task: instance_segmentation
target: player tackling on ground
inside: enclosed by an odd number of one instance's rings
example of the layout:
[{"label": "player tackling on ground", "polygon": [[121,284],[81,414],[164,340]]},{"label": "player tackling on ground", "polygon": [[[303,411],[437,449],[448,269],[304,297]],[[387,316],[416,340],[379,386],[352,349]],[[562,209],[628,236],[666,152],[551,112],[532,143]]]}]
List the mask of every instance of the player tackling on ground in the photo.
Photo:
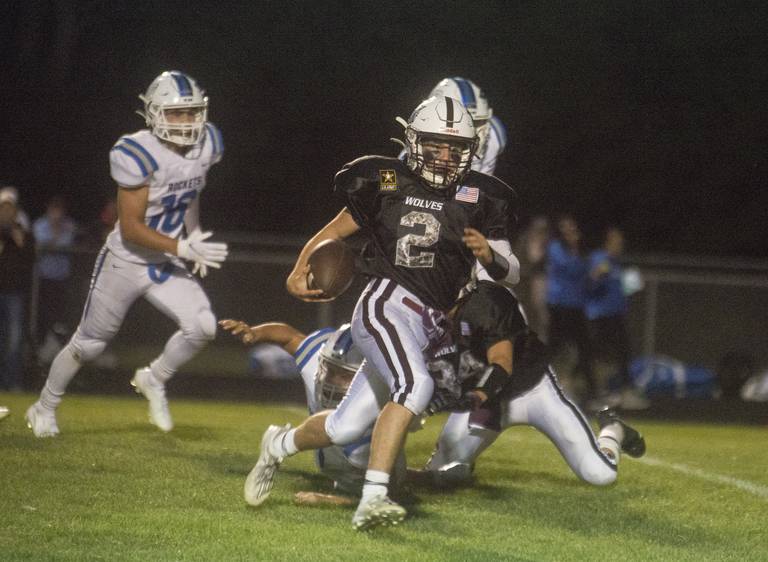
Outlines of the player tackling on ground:
[{"label": "player tackling on ground", "polygon": [[494,283],[479,281],[460,301],[453,316],[453,340],[447,343],[460,354],[461,361],[447,363],[447,367],[459,366],[458,376],[441,379],[462,382],[458,389],[440,388],[438,394],[447,395],[446,403],[452,403],[452,396],[462,397],[462,403],[480,386],[477,379],[482,381],[486,400],[472,412],[452,413],[445,425],[426,469],[439,486],[469,481],[477,457],[496,440],[502,431],[514,425],[531,425],[543,433],[552,441],[575,474],[588,483],[599,486],[614,483],[621,451],[637,458],[645,453],[645,441],[637,431],[618,418],[613,410],[603,410],[597,415],[601,430],[597,438],[579,409],[563,392],[549,363],[549,350],[530,329],[513,293]]},{"label": "player tackling on ground", "polygon": [[[448,97],[433,97],[419,104],[408,121],[405,132],[408,155],[405,163],[395,158],[367,156],[346,165],[335,177],[335,191],[343,197],[346,207],[305,245],[287,282],[288,292],[304,300],[322,299],[322,291],[308,289],[308,257],[315,246],[326,239],[343,239],[361,230],[369,237],[365,272],[371,277],[357,304],[352,319],[352,337],[366,359],[356,376],[381,376],[391,393],[377,420],[372,437],[371,454],[360,503],[353,518],[353,527],[360,530],[401,521],[406,511],[386,496],[393,464],[403,446],[407,429],[414,416],[422,413],[432,398],[434,383],[428,371],[424,353],[430,341],[423,319],[440,316],[452,306],[460,289],[467,281],[477,259],[494,279],[516,284],[520,269],[507,241],[512,190],[498,179],[469,170],[477,140],[471,117],[459,101]],[[258,503],[260,494],[268,495],[276,468],[285,456],[310,447],[296,438],[296,431],[271,425],[262,441],[261,457],[250,474],[250,503]],[[332,436],[336,428],[325,426],[326,433]]]},{"label": "player tackling on ground", "polygon": [[155,79],[141,98],[145,105],[143,115],[149,128],[120,138],[110,152],[111,175],[118,185],[118,221],[97,258],[90,289],[79,326],[70,341],[55,358],[39,400],[26,411],[27,423],[37,437],[52,437],[59,433],[55,413],[68,384],[83,363],[96,359],[119,329],[130,306],[142,296],[177,323],[179,328],[167,342],[161,355],[147,366],[136,371],[132,384],[148,399],[150,421],[163,431],[170,431],[173,426],[165,394],[165,383],[209,341],[215,337],[216,323],[209,301],[198,281],[187,270],[182,259],[194,262],[193,272],[205,277],[208,267],[219,268],[227,255],[227,244],[208,242],[211,232],[202,232],[199,223],[199,195],[205,186],[208,169],[222,159],[223,147],[221,133],[207,119],[208,99],[194,80],[180,71],[163,72]]}]

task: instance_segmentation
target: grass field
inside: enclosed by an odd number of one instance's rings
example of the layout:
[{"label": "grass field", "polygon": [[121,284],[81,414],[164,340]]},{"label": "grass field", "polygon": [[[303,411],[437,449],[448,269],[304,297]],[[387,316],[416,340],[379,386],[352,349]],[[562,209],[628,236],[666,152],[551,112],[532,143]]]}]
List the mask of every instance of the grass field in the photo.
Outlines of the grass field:
[{"label": "grass field", "polygon": [[[768,451],[765,427],[641,423],[649,448],[645,460],[623,459],[618,484],[602,489],[590,487],[575,478],[545,437],[526,427],[507,431],[479,461],[475,486],[448,493],[410,486],[401,497],[411,515],[402,526],[360,535],[350,529],[351,508],[294,506],[292,496],[298,490],[329,491],[326,483],[313,469],[313,457],[305,453],[286,460],[271,498],[260,508],[248,508],[242,499],[242,482],[255,461],[262,430],[271,422],[299,422],[305,414],[300,406],[172,400],[176,430],[163,435],[146,422],[145,402],[126,393],[126,397],[68,396],[59,413],[62,435],[52,440],[35,440],[23,424],[23,410],[34,400],[32,395],[0,395],[0,404],[10,406],[13,415],[0,423],[0,560],[476,560],[485,562],[497,560],[768,560]],[[407,450],[412,466],[426,460],[438,431],[440,417],[410,437]]]}]

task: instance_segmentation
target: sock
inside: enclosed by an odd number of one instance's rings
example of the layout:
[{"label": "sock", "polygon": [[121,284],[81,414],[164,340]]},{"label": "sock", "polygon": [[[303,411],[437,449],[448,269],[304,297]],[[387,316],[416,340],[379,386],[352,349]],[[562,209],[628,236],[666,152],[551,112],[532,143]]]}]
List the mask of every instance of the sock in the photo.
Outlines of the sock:
[{"label": "sock", "polygon": [[613,437],[607,436],[600,436],[597,440],[600,449],[605,455],[611,461],[615,464],[618,464],[620,457],[620,447]]},{"label": "sock", "polygon": [[66,345],[57,355],[52,363],[46,383],[40,395],[39,403],[46,409],[53,411],[58,407],[69,383],[81,367],[81,363],[74,356],[69,345]]},{"label": "sock", "polygon": [[368,469],[365,474],[365,482],[362,491],[362,501],[368,500],[377,496],[386,496],[390,479],[390,475],[386,472]]},{"label": "sock", "polygon": [[272,453],[279,457],[285,458],[296,454],[298,450],[295,444],[295,437],[296,427],[282,434],[276,441],[271,444]]},{"label": "sock", "polygon": [[620,445],[624,437],[624,430],[620,423],[611,423],[602,429],[597,440],[600,447],[617,465],[620,457]]}]

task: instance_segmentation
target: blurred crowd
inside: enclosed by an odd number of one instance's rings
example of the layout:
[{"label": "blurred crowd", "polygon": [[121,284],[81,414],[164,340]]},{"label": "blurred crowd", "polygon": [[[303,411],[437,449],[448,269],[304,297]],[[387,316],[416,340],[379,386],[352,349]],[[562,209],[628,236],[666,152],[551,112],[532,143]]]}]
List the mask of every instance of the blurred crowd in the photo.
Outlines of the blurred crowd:
[{"label": "blurred crowd", "polygon": [[76,245],[98,248],[118,219],[114,200],[107,201],[97,218],[90,224],[81,226],[68,214],[66,200],[60,196],[54,196],[47,202],[45,212],[33,221],[24,209],[18,189],[12,186],[0,187],[0,390],[19,391],[25,384],[23,377],[26,351],[34,350],[37,362],[48,363],[69,336],[77,321],[76,314],[81,302],[72,302],[80,297],[72,282],[72,251]]},{"label": "blurred crowd", "polygon": [[714,370],[681,362],[672,358],[660,356],[645,357],[633,353],[627,325],[629,299],[644,287],[639,270],[622,266],[625,243],[623,231],[617,225],[609,225],[591,236],[588,243],[575,216],[564,214],[552,224],[546,217],[534,217],[518,238],[516,252],[521,264],[521,282],[515,290],[525,306],[530,326],[548,343],[552,354],[551,361],[560,375],[566,391],[588,409],[595,410],[604,405],[619,406],[625,409],[644,409],[650,406],[649,398],[737,398],[754,401],[768,400],[768,373],[758,373],[750,359],[738,353],[727,353]]}]

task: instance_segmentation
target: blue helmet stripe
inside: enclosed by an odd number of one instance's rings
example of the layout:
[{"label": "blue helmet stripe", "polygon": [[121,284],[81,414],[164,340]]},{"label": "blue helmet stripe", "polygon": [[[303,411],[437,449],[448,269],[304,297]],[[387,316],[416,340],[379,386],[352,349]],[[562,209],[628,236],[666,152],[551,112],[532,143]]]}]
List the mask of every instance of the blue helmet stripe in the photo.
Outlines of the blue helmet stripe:
[{"label": "blue helmet stripe", "polygon": [[180,96],[185,97],[193,95],[192,87],[190,82],[188,78],[183,74],[178,72],[172,72],[171,75],[176,82],[179,92]]},{"label": "blue helmet stripe", "polygon": [[124,146],[120,145],[114,147],[113,150],[118,150],[131,157],[138,165],[143,177],[146,178],[149,174],[149,173],[143,162],[141,158],[133,152]]},{"label": "blue helmet stripe", "polygon": [[152,156],[144,147],[134,140],[127,137],[120,139],[127,144],[135,148],[142,153],[145,158],[147,159],[151,166],[154,171],[158,171],[159,167],[156,160]]},{"label": "blue helmet stripe", "polygon": [[466,80],[460,77],[456,77],[452,80],[454,80],[458,87],[460,91],[462,104],[468,107],[471,106],[476,106],[476,99],[473,88],[471,86]]}]

